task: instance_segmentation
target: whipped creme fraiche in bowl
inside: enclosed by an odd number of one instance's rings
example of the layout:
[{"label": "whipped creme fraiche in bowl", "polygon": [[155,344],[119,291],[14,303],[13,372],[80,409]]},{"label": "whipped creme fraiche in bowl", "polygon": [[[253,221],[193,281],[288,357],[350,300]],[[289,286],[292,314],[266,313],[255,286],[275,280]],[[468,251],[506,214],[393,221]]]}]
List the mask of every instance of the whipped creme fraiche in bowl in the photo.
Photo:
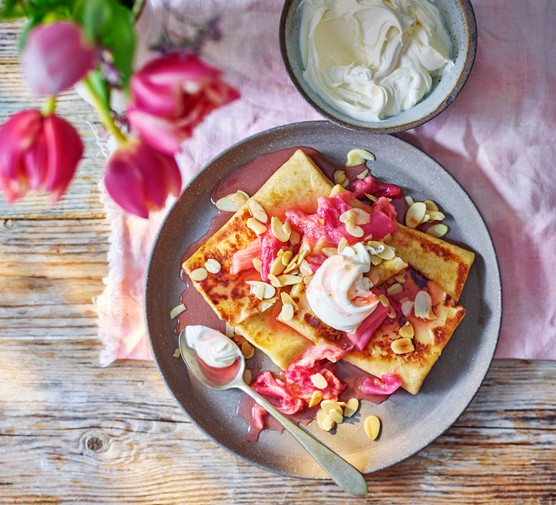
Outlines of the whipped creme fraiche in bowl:
[{"label": "whipped creme fraiche in bowl", "polygon": [[407,130],[425,122],[438,114],[454,100],[466,81],[472,66],[476,49],[476,24],[470,1],[464,0],[288,0],[282,14],[280,38],[282,54],[292,81],[304,97],[318,112],[341,125],[386,133]]}]

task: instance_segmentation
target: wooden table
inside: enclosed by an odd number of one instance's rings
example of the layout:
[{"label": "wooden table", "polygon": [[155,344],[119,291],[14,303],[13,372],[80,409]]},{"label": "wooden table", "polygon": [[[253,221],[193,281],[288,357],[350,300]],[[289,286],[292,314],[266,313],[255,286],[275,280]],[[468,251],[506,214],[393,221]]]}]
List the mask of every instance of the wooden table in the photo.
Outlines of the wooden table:
[{"label": "wooden table", "polygon": [[[0,504],[222,504],[313,504],[344,503],[409,504],[481,504],[552,505],[556,503],[556,361],[496,360],[471,405],[448,431],[427,448],[398,465],[368,476],[370,495],[366,500],[348,497],[332,483],[285,478],[248,465],[207,439],[188,419],[168,391],[152,362],[119,362],[107,368],[100,367],[94,298],[102,292],[107,263],[109,229],[99,196],[98,181],[103,170],[91,126],[97,122],[89,107],[72,92],[61,97],[59,112],[75,124],[87,143],[86,157],[67,196],[59,206],[51,208],[43,197],[29,197],[11,208],[0,200]],[[20,75],[15,42],[19,24],[1,25],[0,50],[0,123],[16,110],[41,104],[28,95]]]}]

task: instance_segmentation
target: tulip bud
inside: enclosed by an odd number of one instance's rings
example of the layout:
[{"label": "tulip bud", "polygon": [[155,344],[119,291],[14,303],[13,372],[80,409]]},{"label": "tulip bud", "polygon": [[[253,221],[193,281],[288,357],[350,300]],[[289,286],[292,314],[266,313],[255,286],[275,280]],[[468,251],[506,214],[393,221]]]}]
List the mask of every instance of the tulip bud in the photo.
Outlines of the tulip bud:
[{"label": "tulip bud", "polygon": [[31,30],[26,41],[21,60],[23,71],[30,89],[34,94],[42,96],[53,96],[74,85],[96,66],[97,54],[95,47],[87,42],[83,32],[79,26],[71,22],[59,21],[50,24],[37,26]]},{"label": "tulip bud", "polygon": [[12,203],[22,197],[30,190],[37,190],[51,193],[51,200],[55,202],[61,198],[73,177],[84,150],[82,141],[74,127],[65,120],[53,114],[43,116],[39,110],[26,110],[13,115],[0,129],[0,188],[4,193],[8,203]]},{"label": "tulip bud", "polygon": [[207,115],[217,108],[229,103],[239,97],[239,93],[221,79],[221,71],[206,64],[196,56],[191,54],[186,55],[172,53],[150,61],[132,77],[130,85],[133,100],[127,111],[128,119],[133,129],[138,132],[142,139],[154,148],[167,154],[174,154],[180,151],[182,141],[191,136],[195,127],[202,122]]},{"label": "tulip bud", "polygon": [[161,209],[164,205],[169,194],[178,195],[181,189],[181,176],[178,165],[173,157],[160,153],[141,141],[135,140],[126,145],[121,147],[111,156],[108,162],[104,180],[106,189],[111,198],[121,207],[128,212],[144,218],[148,217],[149,211]]}]

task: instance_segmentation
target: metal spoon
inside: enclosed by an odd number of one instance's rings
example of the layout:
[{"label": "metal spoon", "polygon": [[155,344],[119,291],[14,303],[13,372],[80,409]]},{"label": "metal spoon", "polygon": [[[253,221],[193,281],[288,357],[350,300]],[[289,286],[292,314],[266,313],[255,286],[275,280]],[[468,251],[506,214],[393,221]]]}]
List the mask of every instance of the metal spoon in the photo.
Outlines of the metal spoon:
[{"label": "metal spoon", "polygon": [[206,375],[199,364],[196,352],[187,345],[184,331],[179,334],[179,347],[181,355],[188,368],[200,382],[216,390],[225,390],[235,388],[239,389],[249,395],[271,415],[293,436],[340,487],[348,493],[354,496],[366,496],[368,492],[367,484],[362,474],[354,467],[307,432],[291,421],[278,411],[266,400],[247,385],[242,378],[245,368],[245,361],[240,352],[240,361],[236,376],[225,384],[216,383]]}]

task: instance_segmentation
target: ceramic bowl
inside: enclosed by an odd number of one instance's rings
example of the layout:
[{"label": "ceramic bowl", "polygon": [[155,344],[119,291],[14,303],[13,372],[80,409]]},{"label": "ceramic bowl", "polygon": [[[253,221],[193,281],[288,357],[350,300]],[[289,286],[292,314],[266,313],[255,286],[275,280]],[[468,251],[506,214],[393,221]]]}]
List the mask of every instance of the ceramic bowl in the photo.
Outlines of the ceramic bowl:
[{"label": "ceramic bowl", "polygon": [[407,130],[423,124],[436,116],[454,101],[464,86],[472,69],[477,47],[477,28],[473,9],[470,0],[435,0],[434,4],[438,7],[452,42],[452,58],[454,65],[450,70],[443,73],[441,79],[436,79],[431,90],[421,101],[411,108],[396,115],[374,122],[365,122],[350,117],[331,106],[315,93],[303,77],[303,66],[300,45],[300,32],[303,0],[286,0],[282,12],[280,26],[280,46],[283,59],[288,72],[295,86],[308,103],[326,118],[340,125],[376,133],[393,133]]}]

